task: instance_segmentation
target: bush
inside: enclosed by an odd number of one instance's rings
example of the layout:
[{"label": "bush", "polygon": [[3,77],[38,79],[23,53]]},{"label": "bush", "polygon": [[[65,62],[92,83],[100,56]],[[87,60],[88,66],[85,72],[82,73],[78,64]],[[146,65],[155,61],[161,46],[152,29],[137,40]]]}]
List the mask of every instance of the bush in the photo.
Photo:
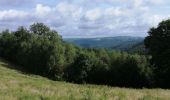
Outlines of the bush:
[{"label": "bush", "polygon": [[72,82],[79,83],[86,83],[87,80],[89,76],[89,73],[95,65],[95,58],[93,54],[92,53],[88,53],[82,52],[83,53],[79,53],[73,64],[69,67],[68,66],[67,73],[67,80]]},{"label": "bush", "polygon": [[149,64],[147,60],[144,56],[132,55],[130,55],[122,54],[122,56],[118,58],[112,63],[112,67],[110,71],[111,77],[112,75],[112,80],[111,84],[115,86],[132,87],[138,87],[140,88],[145,86],[146,87],[150,87],[152,82],[152,70],[149,66]]}]

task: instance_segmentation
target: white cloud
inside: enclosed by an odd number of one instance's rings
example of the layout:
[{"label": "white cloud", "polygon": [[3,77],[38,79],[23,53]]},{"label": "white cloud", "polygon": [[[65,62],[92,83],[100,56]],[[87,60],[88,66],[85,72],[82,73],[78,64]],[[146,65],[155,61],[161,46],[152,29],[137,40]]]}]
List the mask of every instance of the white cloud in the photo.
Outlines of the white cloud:
[{"label": "white cloud", "polygon": [[0,20],[7,20],[17,18],[22,18],[26,17],[28,13],[22,11],[12,10],[13,9],[9,10],[0,11]]},{"label": "white cloud", "polygon": [[91,21],[94,21],[98,19],[102,16],[102,13],[101,9],[97,8],[94,9],[90,10],[89,10],[86,12],[85,17],[87,19]]},{"label": "white cloud", "polygon": [[[0,22],[1,24],[0,29],[2,29],[2,26],[6,28],[16,27],[22,25],[26,25],[27,27],[30,23],[37,22],[42,22],[46,24],[60,32],[60,34],[64,35],[65,36],[84,36],[86,35],[91,36],[106,35],[104,36],[117,35],[134,35],[139,36],[143,35],[144,36],[150,27],[155,26],[163,19],[167,18],[168,16],[169,15],[161,14],[161,12],[152,12],[153,6],[156,7],[162,4],[162,0],[94,0],[94,3],[90,0],[82,0],[82,3],[76,3],[75,4],[76,0],[74,0],[74,2],[67,0],[61,1],[55,4],[56,3],[50,5],[54,5],[52,6],[40,2],[41,0],[37,0],[39,1],[39,3],[34,6],[34,8],[30,8],[30,10],[21,9],[19,10],[12,8],[9,11],[8,9],[0,11]],[[3,1],[5,5],[5,2],[15,1],[17,2],[22,0],[0,0],[0,6]],[[29,0],[23,0],[26,2]],[[142,33],[141,35],[138,33]]]},{"label": "white cloud", "polygon": [[165,0],[148,0],[151,2],[149,3],[156,4],[161,4],[167,1]]},{"label": "white cloud", "polygon": [[132,1],[134,5],[134,7],[139,7],[143,5],[144,1],[142,0],[132,0]]},{"label": "white cloud", "polygon": [[[15,8],[23,6],[24,4],[24,6],[27,5],[33,4],[37,1],[39,0],[0,0],[0,6],[5,7],[5,6],[10,7],[17,7]],[[21,4],[22,2],[22,6]]]},{"label": "white cloud", "polygon": [[126,11],[121,10],[123,9],[117,8],[110,7],[110,8],[105,9],[105,12],[103,12],[107,15],[112,16],[119,16],[127,14]]},{"label": "white cloud", "polygon": [[166,18],[160,15],[151,15],[147,20],[149,25],[151,26],[155,26],[154,27],[158,25],[158,23],[165,19]]},{"label": "white cloud", "polygon": [[56,4],[55,10],[61,14],[63,15],[61,16],[66,16],[69,17],[67,16],[72,17],[80,17],[80,16],[82,12],[82,8],[78,6],[71,4],[69,4],[65,2],[63,2],[59,3],[57,6]]},{"label": "white cloud", "polygon": [[36,9],[36,13],[41,16],[44,15],[46,15],[50,13],[52,9],[50,7],[42,5],[43,4],[37,4]]}]

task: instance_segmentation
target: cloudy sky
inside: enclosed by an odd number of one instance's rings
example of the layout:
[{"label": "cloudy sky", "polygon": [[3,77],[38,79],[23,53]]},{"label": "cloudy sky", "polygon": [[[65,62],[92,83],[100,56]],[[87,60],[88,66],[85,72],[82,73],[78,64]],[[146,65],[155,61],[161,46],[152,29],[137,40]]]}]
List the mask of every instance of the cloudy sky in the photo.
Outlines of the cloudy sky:
[{"label": "cloudy sky", "polygon": [[169,18],[170,14],[170,0],[0,0],[0,29],[1,31],[7,28],[13,30],[14,30],[19,26],[23,26],[27,27],[31,24],[35,22],[42,22],[46,24],[52,28],[58,31],[61,36],[66,37],[93,37],[124,36],[146,36],[149,28],[155,26],[162,20]]}]

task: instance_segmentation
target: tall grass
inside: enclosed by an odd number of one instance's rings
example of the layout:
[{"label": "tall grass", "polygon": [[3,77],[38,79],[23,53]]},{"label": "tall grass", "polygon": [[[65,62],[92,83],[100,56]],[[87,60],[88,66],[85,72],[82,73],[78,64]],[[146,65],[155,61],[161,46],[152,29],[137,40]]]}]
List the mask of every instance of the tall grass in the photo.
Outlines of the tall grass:
[{"label": "tall grass", "polygon": [[112,87],[96,85],[82,85],[72,84],[64,82],[51,81],[46,78],[38,76],[25,74],[14,69],[12,65],[1,60],[0,63],[0,100],[170,100],[170,90],[156,89],[132,89],[124,88]]}]

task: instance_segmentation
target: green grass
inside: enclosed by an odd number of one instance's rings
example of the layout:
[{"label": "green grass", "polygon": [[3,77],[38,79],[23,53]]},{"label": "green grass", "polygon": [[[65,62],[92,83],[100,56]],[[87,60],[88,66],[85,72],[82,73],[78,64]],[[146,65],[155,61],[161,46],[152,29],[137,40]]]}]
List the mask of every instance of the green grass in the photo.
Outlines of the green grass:
[{"label": "green grass", "polygon": [[1,60],[0,61],[0,100],[170,100],[170,90],[156,89],[130,89],[126,88],[110,87],[106,86],[90,85],[80,85],[68,83],[64,82],[52,81],[46,78],[40,76],[24,74],[23,73],[13,69],[12,70],[13,66]]}]

